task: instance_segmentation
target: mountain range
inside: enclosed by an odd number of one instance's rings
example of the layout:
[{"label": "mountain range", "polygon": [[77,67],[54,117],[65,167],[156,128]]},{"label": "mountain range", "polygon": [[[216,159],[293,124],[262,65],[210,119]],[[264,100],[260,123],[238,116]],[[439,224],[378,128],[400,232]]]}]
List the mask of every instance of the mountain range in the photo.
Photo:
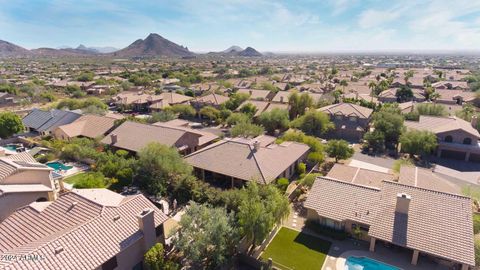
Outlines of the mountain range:
[{"label": "mountain range", "polygon": [[[119,50],[112,47],[87,47],[82,44],[75,48],[66,47],[54,48],[40,48],[29,50],[9,42],[0,40],[0,58],[21,57],[83,57],[100,56],[111,57],[134,58],[142,58],[165,57],[173,58],[180,57],[184,58],[195,57],[196,54],[188,50],[188,48],[177,44],[157,34],[153,33],[148,35],[145,39],[139,39],[134,42],[125,48]],[[230,56],[256,57],[263,55],[251,47],[247,47],[244,51],[240,46],[233,46],[224,51],[208,54],[212,54]]]}]

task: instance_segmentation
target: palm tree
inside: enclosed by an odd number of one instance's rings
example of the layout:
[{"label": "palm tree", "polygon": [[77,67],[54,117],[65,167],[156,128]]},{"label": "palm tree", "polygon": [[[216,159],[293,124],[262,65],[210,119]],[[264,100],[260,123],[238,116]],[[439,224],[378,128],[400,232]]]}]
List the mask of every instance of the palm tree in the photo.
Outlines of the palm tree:
[{"label": "palm tree", "polygon": [[368,85],[368,87],[371,91],[371,102],[373,102],[373,98],[375,93],[375,89],[377,88],[377,84],[373,81],[370,81]]},{"label": "palm tree", "polygon": [[348,82],[344,79],[340,81],[340,86],[344,87],[343,88],[343,92],[345,92],[345,87],[348,86]]},{"label": "palm tree", "polygon": [[414,75],[414,71],[412,70],[408,70],[408,71],[404,73],[404,76],[405,84],[408,84],[410,77],[411,79]]},{"label": "palm tree", "polygon": [[439,98],[440,98],[441,95],[437,92],[433,91],[435,92],[433,92],[429,95],[429,99],[435,103],[435,101]]}]

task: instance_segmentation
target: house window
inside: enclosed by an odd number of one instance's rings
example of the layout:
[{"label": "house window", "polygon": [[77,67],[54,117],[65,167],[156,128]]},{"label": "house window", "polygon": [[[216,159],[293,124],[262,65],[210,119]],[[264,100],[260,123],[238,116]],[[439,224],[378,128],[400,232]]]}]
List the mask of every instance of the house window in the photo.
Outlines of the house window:
[{"label": "house window", "polygon": [[113,257],[109,259],[109,260],[102,264],[102,270],[112,270],[114,269],[118,266],[116,256]]},{"label": "house window", "polygon": [[453,137],[449,135],[445,137],[444,141],[447,142],[452,142],[453,141]]},{"label": "house window", "polygon": [[335,118],[338,120],[342,120],[343,116],[342,118],[342,115],[335,115]]},{"label": "house window", "polygon": [[350,116],[349,119],[349,121],[354,122],[358,121],[357,120],[357,117],[355,116]]},{"label": "house window", "polygon": [[464,138],[463,143],[463,144],[470,145],[472,142],[471,138]]},{"label": "house window", "polygon": [[47,200],[47,198],[43,197],[41,197],[37,199],[36,202],[46,202]]}]

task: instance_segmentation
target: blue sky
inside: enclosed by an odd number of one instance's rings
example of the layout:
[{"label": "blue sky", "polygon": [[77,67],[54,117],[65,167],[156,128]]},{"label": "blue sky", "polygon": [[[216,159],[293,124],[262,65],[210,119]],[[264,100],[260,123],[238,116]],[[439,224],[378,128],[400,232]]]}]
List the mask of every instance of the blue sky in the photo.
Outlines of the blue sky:
[{"label": "blue sky", "polygon": [[209,51],[222,50],[232,45],[251,46],[261,51],[287,51],[292,52],[425,50],[480,50],[480,0],[391,0],[387,1],[365,0],[291,0],[287,1],[273,0],[175,0],[169,1],[155,0],[54,0],[50,1],[32,0],[0,0],[0,38],[27,48],[69,46],[77,46],[81,43],[87,46],[113,46],[119,48],[125,47],[137,39],[146,37],[150,33],[157,33],[194,51]]}]

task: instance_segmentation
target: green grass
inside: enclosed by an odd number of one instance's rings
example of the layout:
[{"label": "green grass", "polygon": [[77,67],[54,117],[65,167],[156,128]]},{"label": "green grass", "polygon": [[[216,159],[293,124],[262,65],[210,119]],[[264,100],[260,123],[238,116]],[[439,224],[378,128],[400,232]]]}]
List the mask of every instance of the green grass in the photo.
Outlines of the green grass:
[{"label": "green grass", "polygon": [[65,182],[69,184],[75,185],[74,184],[84,178],[86,173],[79,173],[77,174],[76,174],[72,176],[65,178],[64,181]]},{"label": "green grass", "polygon": [[275,266],[280,267],[283,265],[285,269],[305,270],[314,269],[321,269],[331,245],[331,243],[313,236],[290,229],[282,227],[261,256],[264,261],[268,260],[268,258],[272,258]]},{"label": "green grass", "polygon": [[414,166],[414,164],[412,160],[410,159],[397,159],[393,164],[392,171],[396,172],[394,173],[399,173],[402,166]]}]

